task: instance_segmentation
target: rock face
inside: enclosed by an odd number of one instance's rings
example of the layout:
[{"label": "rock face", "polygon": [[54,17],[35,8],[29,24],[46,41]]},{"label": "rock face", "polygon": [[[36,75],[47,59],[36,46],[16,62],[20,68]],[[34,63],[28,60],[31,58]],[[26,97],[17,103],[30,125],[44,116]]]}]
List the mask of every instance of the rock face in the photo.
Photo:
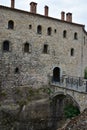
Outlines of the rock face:
[{"label": "rock face", "polygon": [[9,129],[18,130],[45,130],[52,129],[54,120],[54,116],[53,118],[50,102],[48,91],[48,89],[46,88],[41,89],[43,88],[37,90],[28,88],[24,87],[26,88],[14,88],[12,91],[12,95],[11,93],[10,97],[3,92],[4,99],[2,96],[2,100],[0,108],[0,129],[3,130],[11,130]]},{"label": "rock face", "polygon": [[1,94],[2,95],[1,98],[2,99],[0,102],[0,129],[3,130],[41,130],[57,130],[58,127],[59,129],[64,122],[62,121],[65,121],[64,115],[64,105],[68,103],[69,103],[73,104],[73,100],[70,99],[70,98],[63,95],[59,95],[54,98],[53,99],[49,98],[51,93],[52,93],[50,89],[46,87],[37,89],[26,87],[19,87],[21,88],[16,87],[9,91],[11,93],[7,93],[7,91],[3,90]]},{"label": "rock face", "polygon": [[85,109],[80,115],[76,117],[69,121],[69,123],[63,128],[57,130],[87,130],[87,109]]}]

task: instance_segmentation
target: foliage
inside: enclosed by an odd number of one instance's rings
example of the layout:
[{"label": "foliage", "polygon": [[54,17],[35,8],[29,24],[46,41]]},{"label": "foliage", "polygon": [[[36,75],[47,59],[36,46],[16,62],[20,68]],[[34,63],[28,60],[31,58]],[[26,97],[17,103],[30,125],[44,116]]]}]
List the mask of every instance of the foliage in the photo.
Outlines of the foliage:
[{"label": "foliage", "polygon": [[17,100],[17,105],[18,103],[21,109],[24,105],[26,105],[28,101],[23,99],[22,99],[18,101]]},{"label": "foliage", "polygon": [[2,97],[6,97],[7,94],[6,91],[2,90],[0,93],[1,98]]},{"label": "foliage", "polygon": [[34,89],[30,88],[29,90],[29,94],[30,96],[34,96],[35,92]]},{"label": "foliage", "polygon": [[84,74],[84,78],[87,79],[87,69],[85,69]]},{"label": "foliage", "polygon": [[51,89],[47,87],[48,88],[42,88],[44,93],[47,93],[49,95],[53,93]]},{"label": "foliage", "polygon": [[21,96],[21,92],[20,88],[18,88],[16,87],[14,91],[14,93]]},{"label": "foliage", "polygon": [[14,115],[12,113],[8,113],[2,110],[2,114],[3,116],[1,121],[1,125],[6,126],[10,126],[8,127],[13,126],[14,123],[16,119]]},{"label": "foliage", "polygon": [[66,105],[64,109],[64,113],[66,118],[71,118],[77,116],[79,113],[80,115],[80,113],[79,109],[75,106],[71,105],[73,104],[70,104]]},{"label": "foliage", "polygon": [[84,78],[87,79],[87,66],[84,71]]}]

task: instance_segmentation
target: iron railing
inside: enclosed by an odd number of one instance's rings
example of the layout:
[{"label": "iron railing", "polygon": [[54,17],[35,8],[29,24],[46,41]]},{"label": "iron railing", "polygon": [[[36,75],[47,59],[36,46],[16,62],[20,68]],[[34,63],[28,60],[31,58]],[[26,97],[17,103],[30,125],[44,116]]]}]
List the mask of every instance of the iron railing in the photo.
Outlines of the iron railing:
[{"label": "iron railing", "polygon": [[87,80],[86,80],[82,77],[68,76],[59,77],[61,78],[57,81],[54,80],[53,76],[50,76],[50,84],[53,85],[61,87],[68,88],[74,90],[80,91],[83,92],[87,92]]}]

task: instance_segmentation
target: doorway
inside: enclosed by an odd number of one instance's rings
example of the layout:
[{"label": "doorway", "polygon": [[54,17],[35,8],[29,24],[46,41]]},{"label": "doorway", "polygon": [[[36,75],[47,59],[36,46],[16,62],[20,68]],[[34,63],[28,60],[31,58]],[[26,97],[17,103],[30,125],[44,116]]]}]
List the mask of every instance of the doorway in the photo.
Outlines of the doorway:
[{"label": "doorway", "polygon": [[53,81],[58,82],[60,82],[60,68],[59,67],[55,67],[53,71]]}]

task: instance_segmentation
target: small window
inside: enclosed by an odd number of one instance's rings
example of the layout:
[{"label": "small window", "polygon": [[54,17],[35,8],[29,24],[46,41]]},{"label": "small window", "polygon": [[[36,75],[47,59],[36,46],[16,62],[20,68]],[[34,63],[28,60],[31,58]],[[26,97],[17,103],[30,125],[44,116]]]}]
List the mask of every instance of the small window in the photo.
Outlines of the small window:
[{"label": "small window", "polygon": [[48,46],[49,45],[45,44],[43,49],[43,53],[47,54],[48,52]]},{"label": "small window", "polygon": [[24,46],[24,52],[28,53],[29,51],[29,43],[25,43]]},{"label": "small window", "polygon": [[51,35],[52,30],[50,26],[47,30],[47,34],[50,35]]},{"label": "small window", "polygon": [[8,29],[14,29],[14,23],[11,19],[9,22],[8,20]]},{"label": "small window", "polygon": [[17,66],[15,69],[15,74],[18,74],[19,72],[19,68]]},{"label": "small window", "polygon": [[73,56],[74,56],[74,48],[71,48],[71,50],[70,55]]},{"label": "small window", "polygon": [[32,29],[32,25],[29,25],[29,29]]},{"label": "small window", "polygon": [[74,35],[74,39],[77,40],[78,39],[78,35],[75,31]]},{"label": "small window", "polygon": [[63,32],[63,38],[66,38],[67,36],[67,31],[65,29]]},{"label": "small window", "polygon": [[9,40],[8,42],[7,40],[3,42],[3,51],[9,51]]},{"label": "small window", "polygon": [[37,33],[40,34],[42,34],[42,29],[41,25],[38,25],[37,29]]},{"label": "small window", "polygon": [[84,46],[85,44],[85,36],[84,38]]},{"label": "small window", "polygon": [[54,33],[58,32],[56,31],[58,30],[54,29]]}]

